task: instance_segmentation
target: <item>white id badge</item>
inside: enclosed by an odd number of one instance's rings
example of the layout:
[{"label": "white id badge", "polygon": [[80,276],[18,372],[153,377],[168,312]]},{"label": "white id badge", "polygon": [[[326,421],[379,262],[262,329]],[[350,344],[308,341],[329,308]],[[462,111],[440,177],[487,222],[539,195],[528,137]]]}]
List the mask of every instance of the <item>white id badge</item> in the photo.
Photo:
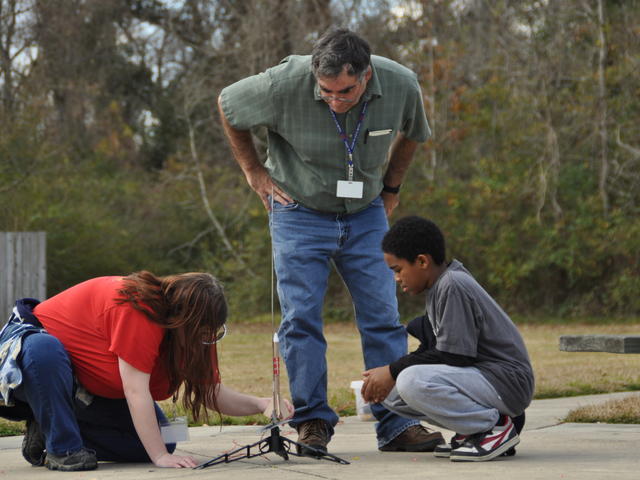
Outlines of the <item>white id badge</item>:
[{"label": "white id badge", "polygon": [[363,182],[359,181],[351,181],[339,180],[337,183],[337,189],[336,196],[343,198],[363,198]]},{"label": "white id badge", "polygon": [[165,443],[175,443],[189,440],[189,432],[186,417],[176,417],[175,419],[164,425],[160,425],[161,434],[162,438]]}]

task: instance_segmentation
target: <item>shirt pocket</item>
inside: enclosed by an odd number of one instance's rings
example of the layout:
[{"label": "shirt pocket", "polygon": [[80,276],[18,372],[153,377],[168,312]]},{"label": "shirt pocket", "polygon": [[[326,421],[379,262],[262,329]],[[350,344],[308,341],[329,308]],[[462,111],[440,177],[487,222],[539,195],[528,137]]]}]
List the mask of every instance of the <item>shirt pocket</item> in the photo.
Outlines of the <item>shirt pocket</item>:
[{"label": "shirt pocket", "polygon": [[369,127],[363,133],[363,140],[361,144],[358,148],[361,148],[360,164],[365,171],[369,169],[379,167],[385,164],[387,160],[389,150],[397,132],[392,125],[384,125]]}]

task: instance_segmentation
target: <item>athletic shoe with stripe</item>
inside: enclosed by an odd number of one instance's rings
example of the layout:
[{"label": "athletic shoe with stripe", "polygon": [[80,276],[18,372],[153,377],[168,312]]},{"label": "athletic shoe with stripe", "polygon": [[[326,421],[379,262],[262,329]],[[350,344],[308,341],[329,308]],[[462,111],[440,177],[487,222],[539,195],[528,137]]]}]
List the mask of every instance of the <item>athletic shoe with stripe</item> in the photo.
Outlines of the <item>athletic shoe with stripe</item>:
[{"label": "athletic shoe with stripe", "polygon": [[491,431],[468,436],[463,444],[450,452],[450,461],[486,461],[491,460],[501,455],[519,443],[520,439],[511,418],[507,416],[503,416],[499,424],[494,427]]},{"label": "athletic shoe with stripe", "polygon": [[450,443],[445,443],[438,445],[434,448],[434,456],[440,458],[449,458],[453,449],[459,448],[463,444],[467,437],[466,435],[458,434],[457,433],[451,438]]}]

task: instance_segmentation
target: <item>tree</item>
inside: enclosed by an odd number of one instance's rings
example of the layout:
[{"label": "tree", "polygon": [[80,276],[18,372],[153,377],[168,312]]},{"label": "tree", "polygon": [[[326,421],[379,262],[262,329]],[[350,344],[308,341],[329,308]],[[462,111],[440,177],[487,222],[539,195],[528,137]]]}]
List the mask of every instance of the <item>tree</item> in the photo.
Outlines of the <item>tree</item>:
[{"label": "tree", "polygon": [[[270,294],[270,246],[266,212],[243,178],[228,149],[219,124],[215,101],[222,87],[274,65],[290,53],[309,53],[314,40],[330,25],[349,25],[368,39],[374,52],[397,60],[418,73],[433,136],[420,148],[402,189],[401,206],[391,221],[408,212],[432,217],[445,229],[451,256],[459,256],[486,287],[512,311],[548,310],[575,313],[637,313],[640,264],[640,102],[637,92],[640,10],[639,0],[568,0],[564,2],[459,0],[307,0],[0,0],[0,223],[8,229],[47,229],[50,241],[50,294],[95,274],[118,274],[145,267],[159,273],[189,270],[210,270],[226,282],[232,304],[245,314],[262,312]],[[339,279],[330,280],[327,310],[333,317],[351,317],[350,304]],[[422,309],[421,300],[401,300],[404,316]],[[264,131],[253,132],[263,158],[267,155]]]}]

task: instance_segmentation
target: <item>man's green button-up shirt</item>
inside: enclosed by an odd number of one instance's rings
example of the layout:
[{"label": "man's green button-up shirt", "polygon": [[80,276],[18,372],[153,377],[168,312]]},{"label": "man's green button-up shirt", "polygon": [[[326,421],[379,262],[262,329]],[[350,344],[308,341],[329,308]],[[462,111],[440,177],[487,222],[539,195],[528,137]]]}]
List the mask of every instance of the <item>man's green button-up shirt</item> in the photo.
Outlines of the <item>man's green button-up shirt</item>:
[{"label": "man's green button-up shirt", "polygon": [[368,101],[368,107],[353,154],[354,181],[363,181],[363,199],[341,198],[336,196],[337,181],[347,179],[348,168],[346,147],[340,136],[328,106],[322,99],[310,66],[310,56],[289,56],[278,65],[259,74],[241,80],[225,88],[221,93],[222,110],[231,127],[240,130],[247,130],[262,126],[268,130],[268,152],[266,166],[274,182],[296,201],[309,208],[324,212],[352,213],[363,209],[380,194],[389,159],[389,148],[399,132],[409,139],[421,143],[429,137],[430,131],[424,110],[421,92],[416,76],[411,70],[383,57],[371,56],[372,74],[361,100],[346,113],[336,116],[344,131],[351,137],[355,130],[363,102]]}]

